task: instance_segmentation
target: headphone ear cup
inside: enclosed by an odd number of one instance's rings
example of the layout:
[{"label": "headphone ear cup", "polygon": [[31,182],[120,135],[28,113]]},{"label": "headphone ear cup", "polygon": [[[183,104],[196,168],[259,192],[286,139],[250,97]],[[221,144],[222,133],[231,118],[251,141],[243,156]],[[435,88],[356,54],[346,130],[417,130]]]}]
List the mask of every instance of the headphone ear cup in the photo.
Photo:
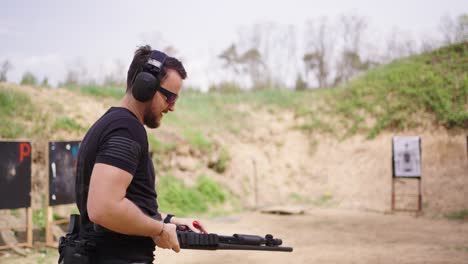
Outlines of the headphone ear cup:
[{"label": "headphone ear cup", "polygon": [[136,76],[132,89],[132,94],[135,99],[141,102],[145,102],[151,99],[154,95],[156,91],[156,89],[155,89],[158,84],[158,80],[151,74],[146,72],[141,72]]}]

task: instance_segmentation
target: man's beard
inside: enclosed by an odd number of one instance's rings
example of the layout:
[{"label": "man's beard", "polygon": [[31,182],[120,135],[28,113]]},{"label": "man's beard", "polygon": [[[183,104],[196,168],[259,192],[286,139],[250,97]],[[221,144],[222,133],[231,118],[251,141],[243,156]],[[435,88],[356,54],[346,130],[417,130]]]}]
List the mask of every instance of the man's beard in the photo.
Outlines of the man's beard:
[{"label": "man's beard", "polygon": [[160,125],[160,120],[156,118],[156,116],[151,110],[151,106],[150,106],[145,109],[143,120],[144,118],[144,123],[147,127],[152,128],[158,128]]}]

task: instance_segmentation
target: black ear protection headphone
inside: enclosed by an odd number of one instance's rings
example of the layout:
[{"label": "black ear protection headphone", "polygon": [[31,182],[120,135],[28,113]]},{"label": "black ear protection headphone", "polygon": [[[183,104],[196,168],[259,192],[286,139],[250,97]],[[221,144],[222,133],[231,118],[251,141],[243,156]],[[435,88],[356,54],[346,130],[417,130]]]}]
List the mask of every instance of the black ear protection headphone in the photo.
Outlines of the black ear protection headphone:
[{"label": "black ear protection headphone", "polygon": [[163,67],[163,65],[168,56],[164,53],[153,49],[147,62],[142,66],[142,71],[138,73],[134,79],[132,87],[132,94],[135,99],[141,102],[146,102],[152,98],[159,87],[161,81],[165,74]]}]

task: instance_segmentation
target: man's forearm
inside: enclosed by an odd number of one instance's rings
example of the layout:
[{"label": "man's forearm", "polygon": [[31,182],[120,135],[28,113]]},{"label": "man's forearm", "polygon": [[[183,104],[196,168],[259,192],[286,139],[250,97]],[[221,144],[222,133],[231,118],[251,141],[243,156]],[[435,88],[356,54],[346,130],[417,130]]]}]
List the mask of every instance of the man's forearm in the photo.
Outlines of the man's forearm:
[{"label": "man's forearm", "polygon": [[95,210],[97,215],[90,215],[91,221],[115,232],[116,232],[128,235],[151,236],[155,236],[159,234],[163,227],[163,223],[146,215],[132,202],[126,198],[120,200],[115,202],[110,202],[101,206],[100,210]]}]

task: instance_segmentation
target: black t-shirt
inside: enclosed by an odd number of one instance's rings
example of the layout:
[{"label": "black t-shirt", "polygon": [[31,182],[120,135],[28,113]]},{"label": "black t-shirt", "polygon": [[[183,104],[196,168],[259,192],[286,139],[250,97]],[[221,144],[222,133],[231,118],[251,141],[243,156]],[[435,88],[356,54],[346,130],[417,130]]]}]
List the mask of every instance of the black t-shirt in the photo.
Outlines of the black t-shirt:
[{"label": "black t-shirt", "polygon": [[148,148],[147,134],[143,126],[132,112],[125,108],[119,107],[112,107],[90,128],[81,143],[78,156],[76,187],[76,199],[81,218],[81,225],[80,234],[83,238],[94,242],[97,246],[98,254],[116,257],[137,257],[143,259],[152,259],[155,245],[151,237],[131,236],[117,233],[106,229],[92,223],[89,218],[87,211],[87,201],[90,177],[95,163],[102,163],[117,167],[130,173],[134,177],[126,191],[126,197],[141,209],[143,213],[156,219],[161,220],[156,199],[157,195],[155,189],[155,174],[153,164],[149,155]]}]

